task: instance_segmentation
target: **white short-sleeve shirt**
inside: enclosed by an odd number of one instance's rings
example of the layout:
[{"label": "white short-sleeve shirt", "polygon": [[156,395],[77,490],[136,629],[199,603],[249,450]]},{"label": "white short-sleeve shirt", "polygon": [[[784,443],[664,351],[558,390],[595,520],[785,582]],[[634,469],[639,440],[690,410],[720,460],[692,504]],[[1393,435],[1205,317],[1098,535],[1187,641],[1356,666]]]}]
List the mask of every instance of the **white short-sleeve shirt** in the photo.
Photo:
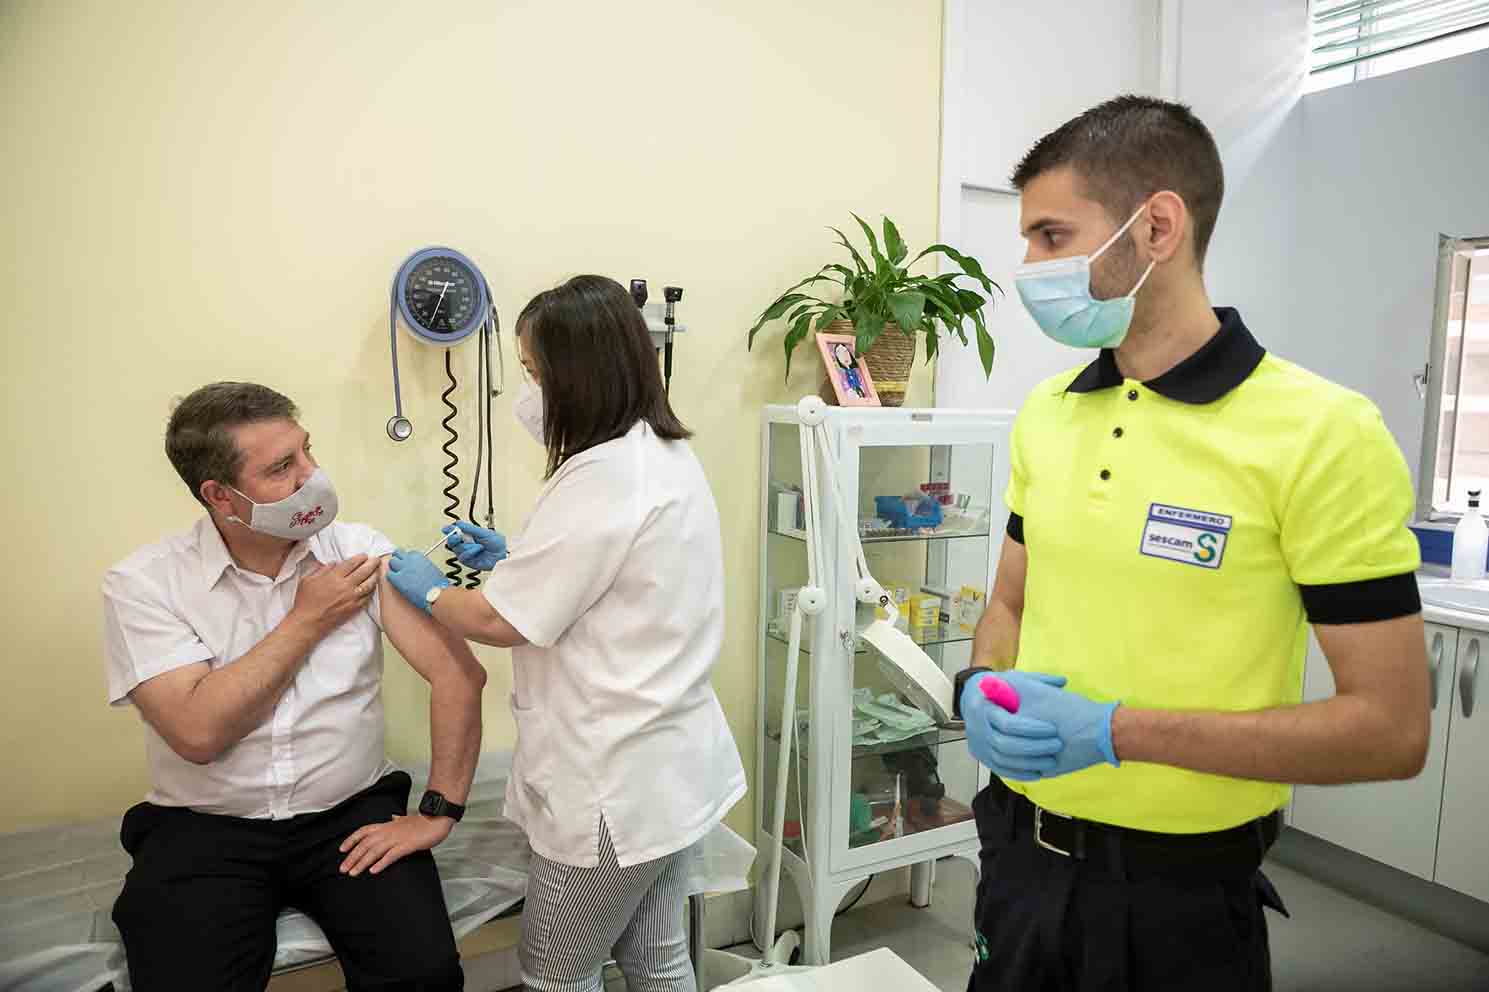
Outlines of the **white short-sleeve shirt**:
[{"label": "white short-sleeve shirt", "polygon": [[[372,784],[392,768],[385,756],[381,688],[383,656],[379,606],[375,593],[371,605],[329,634],[311,651],[267,720],[209,764],[197,765],[179,756],[154,729],[146,725],[146,746],[153,785],[147,801],[219,815],[280,819],[330,808]],[[168,671],[207,660],[214,670],[233,664],[279,625],[292,608],[300,579],[315,568],[362,554],[381,556],[397,549],[384,535],[365,525],[335,522],[293,549],[274,580],[237,567],[210,518],[203,518],[190,530],[141,549],[108,571],[103,583],[105,643],[110,704],[125,705],[136,686]]]},{"label": "white short-sleeve shirt", "polygon": [[525,829],[534,850],[551,861],[585,868],[598,864],[599,824],[603,816],[621,866],[650,862],[689,847],[718,823],[747,790],[740,758],[711,681],[724,633],[724,574],[718,510],[701,467],[688,443],[662,441],[642,420],[626,435],[574,456],[549,480],[520,536],[511,541],[510,557],[493,568],[483,589],[489,601],[530,643],[514,650],[514,710],[519,734],[506,799],[506,815]]}]

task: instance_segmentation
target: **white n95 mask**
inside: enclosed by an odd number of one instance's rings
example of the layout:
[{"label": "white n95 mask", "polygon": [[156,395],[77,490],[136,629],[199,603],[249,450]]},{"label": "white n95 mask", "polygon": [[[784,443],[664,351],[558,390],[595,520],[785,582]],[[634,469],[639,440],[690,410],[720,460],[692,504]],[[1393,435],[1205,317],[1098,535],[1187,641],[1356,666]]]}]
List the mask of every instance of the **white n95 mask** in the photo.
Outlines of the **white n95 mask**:
[{"label": "white n95 mask", "polygon": [[1139,218],[1146,203],[1095,252],[1088,256],[1080,255],[1021,266],[1015,272],[1016,287],[1026,308],[1045,334],[1059,343],[1078,348],[1116,348],[1125,338],[1135,309],[1135,298],[1156,263],[1151,262],[1128,295],[1104,300],[1094,299],[1090,292],[1090,264],[1110,247]]},{"label": "white n95 mask", "polygon": [[541,389],[528,380],[524,378],[513,406],[513,414],[519,422],[540,445],[546,445],[544,422],[544,402]]},{"label": "white n95 mask", "polygon": [[334,486],[325,471],[318,468],[298,491],[282,500],[271,503],[257,503],[235,488],[228,486],[253,505],[250,522],[235,516],[228,516],[229,521],[242,524],[257,532],[287,540],[301,540],[317,534],[334,520],[340,506]]}]

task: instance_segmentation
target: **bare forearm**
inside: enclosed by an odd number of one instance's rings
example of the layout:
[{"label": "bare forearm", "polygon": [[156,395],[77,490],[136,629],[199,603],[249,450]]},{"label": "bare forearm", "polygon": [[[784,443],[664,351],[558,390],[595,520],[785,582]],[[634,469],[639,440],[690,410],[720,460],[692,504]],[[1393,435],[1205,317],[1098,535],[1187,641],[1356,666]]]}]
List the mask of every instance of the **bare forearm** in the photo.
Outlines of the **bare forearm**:
[{"label": "bare forearm", "polygon": [[[487,676],[463,635],[411,605],[384,577],[381,598],[381,617],[385,633],[401,655],[431,686],[430,718],[431,750],[430,787],[462,806],[468,796],[479,751],[481,736],[481,697]],[[466,590],[445,588],[436,606]]]},{"label": "bare forearm", "polygon": [[1423,744],[1389,709],[1367,698],[1341,695],[1326,700],[1252,712],[1172,711],[1117,707],[1112,719],[1112,740],[1118,760],[1155,763],[1238,778],[1297,784],[1334,784],[1413,777],[1421,770]]},{"label": "bare forearm", "polygon": [[186,698],[184,715],[191,739],[200,741],[209,759],[234,744],[267,720],[304,661],[325,633],[315,624],[292,613],[280,625],[248,652],[232,664],[212,671],[196,683]]},{"label": "bare forearm", "polygon": [[514,637],[514,631],[479,590],[449,587],[443,591],[433,607],[433,616],[448,630],[465,639],[495,647],[510,647],[523,642],[520,636]]},{"label": "bare forearm", "polygon": [[998,670],[1012,669],[1017,658],[1020,629],[1020,620],[1006,604],[995,598],[990,601],[981,618],[975,631],[971,664]]},{"label": "bare forearm", "polygon": [[463,805],[468,797],[479,754],[482,734],[481,707],[482,680],[476,681],[468,677],[449,677],[435,680],[431,687],[430,719],[431,725],[431,765],[429,788],[438,791],[453,802]]}]

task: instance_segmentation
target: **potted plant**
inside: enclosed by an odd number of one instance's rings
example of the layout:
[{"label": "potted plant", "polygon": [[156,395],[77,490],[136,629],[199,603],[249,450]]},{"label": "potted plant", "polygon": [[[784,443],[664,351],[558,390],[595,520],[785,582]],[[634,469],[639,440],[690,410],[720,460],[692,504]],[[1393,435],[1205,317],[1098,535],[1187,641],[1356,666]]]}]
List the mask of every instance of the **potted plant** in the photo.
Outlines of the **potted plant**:
[{"label": "potted plant", "polygon": [[[968,343],[965,322],[972,321],[984,370],[989,376],[996,346],[987,330],[982,309],[1000,288],[986,276],[977,260],[943,244],[933,244],[906,262],[909,252],[892,220],[883,218],[883,248],[871,227],[853,214],[868,241],[868,260],[838,228],[830,228],[851,257],[852,267],[831,262],[787,290],[764,310],[748,334],[748,348],[764,324],[783,318],[787,329],[783,341],[788,377],[794,349],[814,332],[853,333],[858,353],[864,357],[884,406],[902,405],[919,337],[925,337],[927,362],[936,355],[940,332],[951,332],[964,344]],[[909,268],[924,257],[940,253],[957,264],[962,272],[930,276],[911,274]],[[833,302],[799,290],[821,283],[832,283],[841,288],[840,298]],[[987,295],[955,284],[962,273],[976,281]],[[831,403],[830,386],[823,394]]]}]

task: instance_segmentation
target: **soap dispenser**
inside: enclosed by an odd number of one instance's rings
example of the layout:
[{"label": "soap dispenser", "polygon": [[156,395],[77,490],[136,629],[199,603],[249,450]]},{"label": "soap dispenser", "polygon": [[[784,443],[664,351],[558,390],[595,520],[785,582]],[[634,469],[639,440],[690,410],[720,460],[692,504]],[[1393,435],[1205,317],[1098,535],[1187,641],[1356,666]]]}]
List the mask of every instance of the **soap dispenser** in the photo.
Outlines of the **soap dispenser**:
[{"label": "soap dispenser", "polygon": [[1451,578],[1455,580],[1479,580],[1486,577],[1486,560],[1489,556],[1489,529],[1479,509],[1480,490],[1469,490],[1468,495],[1468,512],[1462,516],[1454,531],[1452,550]]}]

